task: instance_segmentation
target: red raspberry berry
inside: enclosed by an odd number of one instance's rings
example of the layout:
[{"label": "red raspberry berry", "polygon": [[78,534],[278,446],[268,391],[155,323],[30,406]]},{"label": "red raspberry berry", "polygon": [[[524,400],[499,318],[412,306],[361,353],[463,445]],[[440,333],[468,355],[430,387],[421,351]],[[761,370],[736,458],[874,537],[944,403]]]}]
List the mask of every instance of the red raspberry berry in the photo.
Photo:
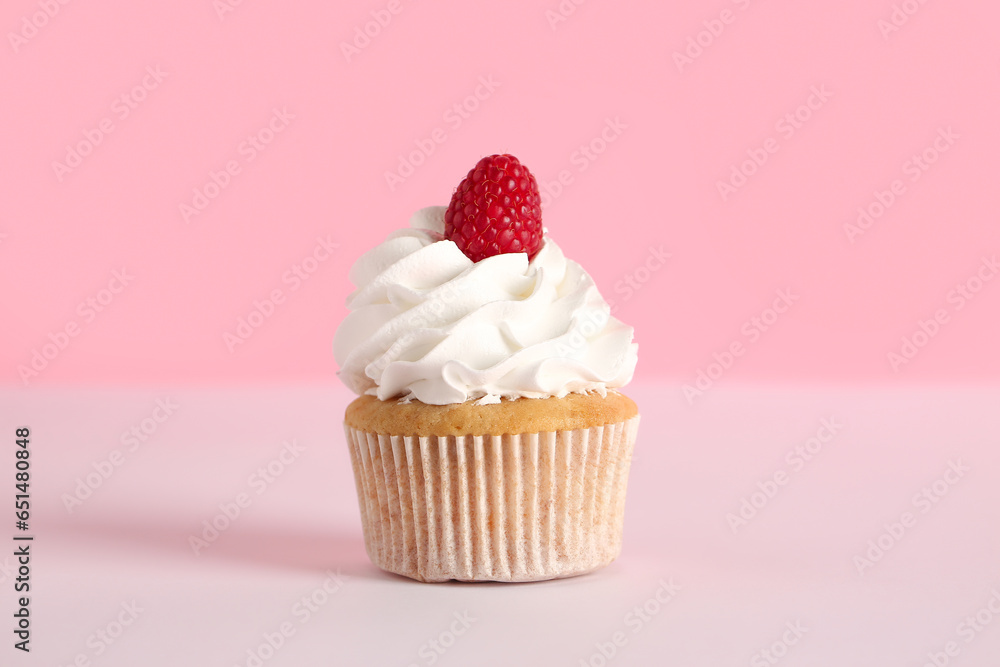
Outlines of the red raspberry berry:
[{"label": "red raspberry berry", "polygon": [[471,170],[455,191],[445,215],[445,237],[455,242],[467,257],[477,262],[485,258],[499,254],[525,252],[531,260],[543,245],[543,233],[541,219],[541,202],[536,178],[513,155],[504,154],[485,157]]}]

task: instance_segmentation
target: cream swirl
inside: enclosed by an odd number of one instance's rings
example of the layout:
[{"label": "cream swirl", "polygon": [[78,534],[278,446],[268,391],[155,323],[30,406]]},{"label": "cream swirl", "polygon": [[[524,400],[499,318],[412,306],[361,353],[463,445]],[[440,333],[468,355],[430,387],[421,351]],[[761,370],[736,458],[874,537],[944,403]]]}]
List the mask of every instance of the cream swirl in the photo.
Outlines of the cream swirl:
[{"label": "cream swirl", "polygon": [[334,351],[342,381],[357,394],[372,394],[383,400],[399,397],[439,405],[478,399],[485,404],[504,398],[541,398],[621,387],[631,380],[637,359],[637,345],[632,342],[633,329],[614,318],[590,276],[577,263],[567,259],[552,239],[545,236],[544,245],[530,263],[524,253],[500,254],[474,263],[451,241],[442,236],[444,207],[429,207],[414,214],[410,228],[394,232],[383,243],[361,256],[350,270],[350,279],[357,288],[346,300],[350,312],[335,332]]}]

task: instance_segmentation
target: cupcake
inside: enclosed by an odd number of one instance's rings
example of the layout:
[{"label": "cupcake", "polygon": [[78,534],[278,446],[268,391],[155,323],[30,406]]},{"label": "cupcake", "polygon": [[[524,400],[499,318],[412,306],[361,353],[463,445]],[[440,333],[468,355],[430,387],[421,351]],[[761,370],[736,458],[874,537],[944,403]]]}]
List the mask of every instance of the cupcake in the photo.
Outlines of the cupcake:
[{"label": "cupcake", "polygon": [[621,551],[626,485],[639,418],[636,404],[619,391],[632,377],[637,358],[632,329],[614,318],[590,276],[543,232],[537,180],[513,155],[492,155],[480,161],[457,188],[448,207],[426,207],[382,243],[359,258],[349,273],[356,290],[347,299],[350,312],[338,329],[333,343],[340,377],[359,397],[346,408],[345,431],[355,478],[366,548],[371,561],[382,569],[421,581],[533,581],[584,574],[609,564]]}]

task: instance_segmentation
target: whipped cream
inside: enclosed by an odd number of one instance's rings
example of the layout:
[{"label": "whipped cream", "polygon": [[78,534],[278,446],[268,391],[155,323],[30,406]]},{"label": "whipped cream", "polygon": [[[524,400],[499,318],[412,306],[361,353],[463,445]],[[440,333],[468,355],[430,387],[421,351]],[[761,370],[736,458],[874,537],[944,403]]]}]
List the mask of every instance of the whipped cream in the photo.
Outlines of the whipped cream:
[{"label": "whipped cream", "polygon": [[350,312],[335,332],[334,351],[342,381],[356,393],[441,405],[476,400],[492,404],[503,398],[546,398],[576,392],[601,392],[623,386],[631,380],[638,356],[632,328],[614,318],[590,276],[548,237],[530,264],[525,253],[500,254],[474,263],[451,241],[443,238],[445,207],[429,207],[415,213],[408,229],[399,230],[357,260],[348,276],[357,289],[346,300]]}]

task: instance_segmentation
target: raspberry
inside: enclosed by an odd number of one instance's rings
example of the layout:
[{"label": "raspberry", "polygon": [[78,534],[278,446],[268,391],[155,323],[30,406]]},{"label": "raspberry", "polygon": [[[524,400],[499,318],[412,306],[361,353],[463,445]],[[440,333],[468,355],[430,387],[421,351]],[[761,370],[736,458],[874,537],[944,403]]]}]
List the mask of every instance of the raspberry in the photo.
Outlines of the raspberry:
[{"label": "raspberry", "polygon": [[455,191],[445,215],[445,237],[455,242],[465,255],[476,262],[488,257],[504,253],[527,253],[530,261],[543,245],[543,233],[541,219],[541,202],[536,178],[513,155],[504,154],[485,157],[471,170]]}]

